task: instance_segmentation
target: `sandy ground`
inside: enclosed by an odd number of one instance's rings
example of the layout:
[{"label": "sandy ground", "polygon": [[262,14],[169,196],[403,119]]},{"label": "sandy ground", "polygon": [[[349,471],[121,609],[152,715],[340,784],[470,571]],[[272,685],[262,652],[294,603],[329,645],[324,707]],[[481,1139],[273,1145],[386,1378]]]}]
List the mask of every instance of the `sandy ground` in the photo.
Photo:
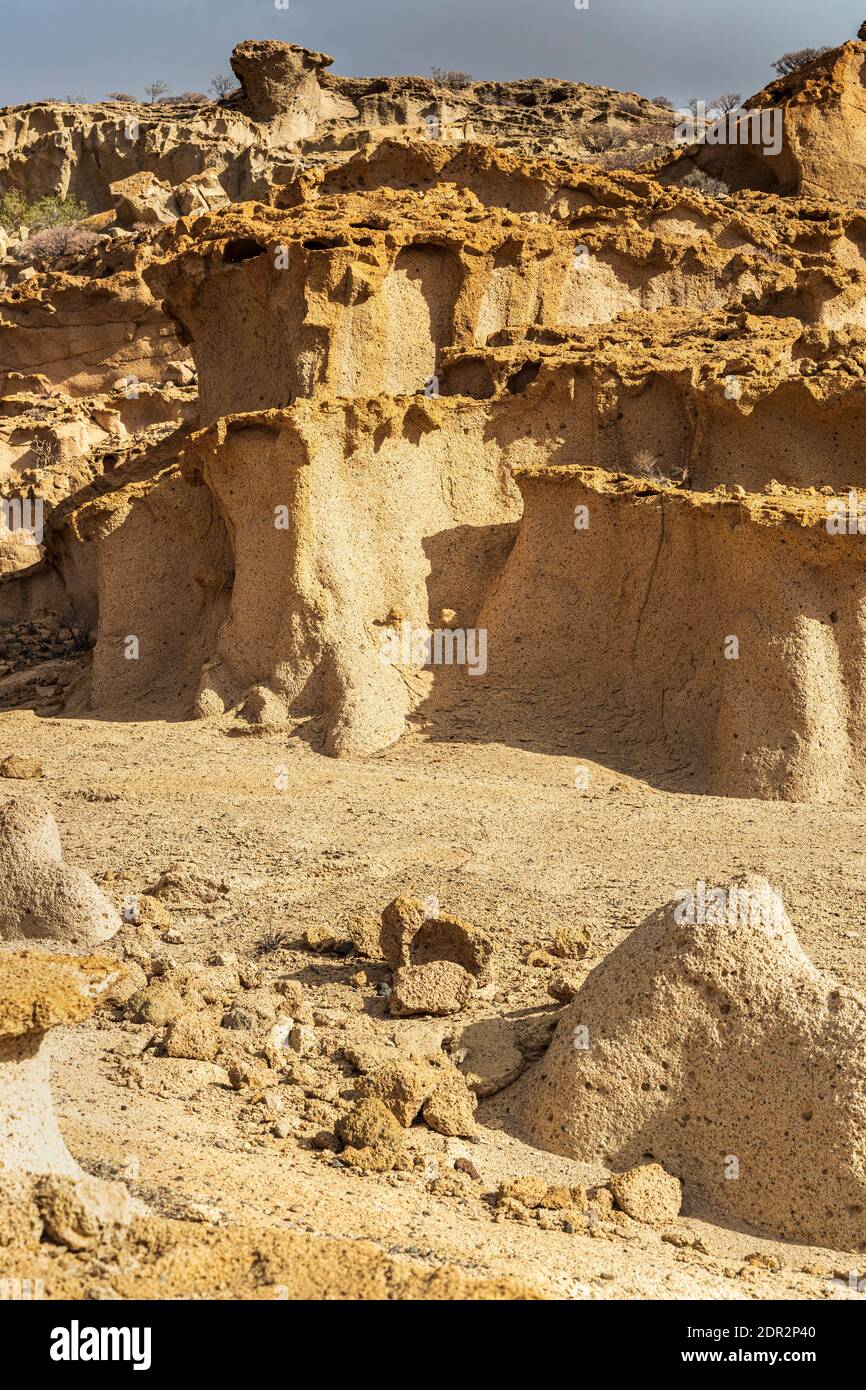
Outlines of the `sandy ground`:
[{"label": "sandy ground", "polygon": [[[308,926],[341,929],[350,914],[377,914],[396,894],[437,895],[443,907],[483,927],[495,939],[498,998],[486,1006],[489,1016],[553,1018],[558,1007],[545,992],[550,971],[523,963],[528,948],[548,944],[559,926],[585,924],[593,936],[584,974],[652,909],[698,878],[721,884],[736,869],[763,872],[779,889],[802,943],[816,964],[850,986],[866,989],[866,957],[860,919],[866,900],[862,812],[851,807],[726,800],[672,793],[581,758],[590,771],[588,791],[575,788],[576,758],[515,746],[436,741],[421,731],[369,762],[325,759],[299,737],[231,737],[216,723],[116,723],[11,713],[0,715],[0,752],[40,756],[47,776],[40,783],[8,783],[9,792],[48,797],[62,832],[65,858],[98,878],[109,870],[129,875],[103,886],[118,905],[180,859],[231,885],[222,900],[173,912],[182,943],[167,947],[178,961],[203,961],[216,948],[251,955],[267,930],[285,930],[293,943]],[[281,1140],[250,1118],[241,1096],[208,1078],[208,1064],[139,1055],[150,1030],[102,1015],[58,1038],[54,1088],[67,1143],[85,1168],[105,1176],[123,1175],[156,1215],[194,1217],[216,1207],[221,1224],[369,1240],[389,1253],[483,1277],[510,1276],[551,1296],[573,1298],[824,1298],[837,1296],[830,1276],[849,1271],[857,1257],[764,1239],[744,1229],[723,1229],[690,1213],[661,1231],[628,1220],[585,1233],[502,1218],[490,1198],[500,1181],[526,1174],[570,1183],[597,1180],[604,1173],[536,1150],[486,1124],[482,1103],[478,1142],[444,1138],[417,1124],[409,1142],[445,1172],[459,1155],[470,1156],[483,1181],[449,1192],[417,1173],[365,1174],[347,1169],[294,1135]],[[267,958],[266,966],[305,983],[323,1037],[332,1039],[360,1007],[377,1019],[385,1008],[372,982],[366,993],[351,982],[359,961],[290,947]],[[758,1251],[779,1269],[744,1263]]]}]

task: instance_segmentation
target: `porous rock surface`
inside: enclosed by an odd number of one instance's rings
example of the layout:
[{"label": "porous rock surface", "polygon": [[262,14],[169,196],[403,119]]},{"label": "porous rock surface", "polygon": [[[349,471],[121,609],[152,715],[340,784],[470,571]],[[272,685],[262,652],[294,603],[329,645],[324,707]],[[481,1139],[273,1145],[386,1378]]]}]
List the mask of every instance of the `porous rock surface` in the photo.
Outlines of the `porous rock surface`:
[{"label": "porous rock surface", "polygon": [[[503,1115],[543,1147],[575,1158],[600,1161],[617,1172],[651,1159],[682,1182],[685,1202],[786,1238],[852,1250],[866,1245],[863,1211],[866,1204],[866,999],[819,972],[805,954],[777,895],[766,880],[749,876],[725,885],[725,903],[691,915],[710,920],[683,921],[683,899],[657,909],[593,970],[561,1018],[549,1049],[500,1100]],[[615,1179],[626,1203],[632,1180]]]},{"label": "porous rock surface", "polygon": [[[491,738],[531,705],[537,730],[571,725],[579,708],[602,742],[612,721],[629,767],[665,762],[695,791],[827,800],[863,785],[863,729],[850,655],[861,647],[856,536],[828,533],[830,503],[859,485],[866,347],[866,224],[857,203],[864,45],[847,44],[752,99],[784,108],[785,145],[769,182],[742,145],[722,151],[738,162],[730,196],[710,196],[681,182],[721,147],[683,148],[634,170],[576,157],[565,136],[569,114],[598,127],[671,122],[671,114],[596,90],[539,83],[437,89],[430,79],[334,79],[328,56],[273,41],[248,41],[232,55],[241,90],[221,105],[151,110],[18,109],[8,114],[7,178],[28,193],[51,191],[53,177],[98,208],[100,246],[12,286],[1,319],[16,391],[6,465],[51,492],[61,459],[77,451],[75,486],[58,484],[35,564],[11,547],[0,582],[0,623],[56,616],[89,632],[94,653],[71,686],[48,679],[42,699],[74,708],[236,719],[263,731],[313,719],[325,753],[369,756],[397,741],[417,717],[446,721],[467,705]],[[698,590],[687,621],[675,597],[685,584]],[[103,190],[83,149],[98,141]],[[419,131],[431,113],[459,133]],[[545,644],[545,661],[531,660],[530,629]],[[139,639],[138,660],[128,660],[126,633]],[[542,109],[546,142],[530,137]]]},{"label": "porous rock surface", "polygon": [[121,925],[118,913],[89,877],[80,870],[63,863],[59,831],[47,803],[35,798],[15,798],[0,806],[0,857],[4,870],[0,878],[0,940],[43,939],[79,946],[96,945],[111,938]]},{"label": "porous rock surface", "polygon": [[866,199],[866,145],[863,134],[866,117],[866,45],[860,32],[859,39],[823,53],[772,83],[745,102],[736,115],[732,137],[719,144],[705,138],[699,145],[689,145],[680,151],[674,165],[662,163],[659,178],[678,182],[695,167],[735,189],[747,187],[858,202],[861,207]]},{"label": "porous rock surface", "polygon": [[[661,881],[634,853],[635,821],[671,829],[670,803],[655,783],[696,794],[829,804],[837,828],[864,790],[862,487],[866,400],[863,42],[846,44],[747,101],[741,123],[764,109],[782,123],[778,156],[756,142],[673,146],[674,114],[645,98],[542,79],[338,78],[328,56],[292,44],[248,41],[231,59],[240,87],[222,102],[39,103],[0,112],[0,188],[29,198],[69,194],[87,205],[69,249],[48,256],[23,228],[0,234],[0,488],[45,503],[44,527],[0,531],[0,771],[45,777],[93,827],[121,902],[128,871],[115,858],[137,787],[113,776],[94,788],[56,757],[57,719],[80,743],[117,720],[184,752],[155,805],[175,808],[128,856],[138,892],[113,949],[127,957],[125,976],[112,963],[0,954],[0,1245],[29,1270],[48,1240],[53,1287],[99,1295],[273,1291],[293,1296],[526,1296],[510,1281],[475,1283],[438,1264],[444,1250],[541,1281],[557,1261],[606,1297],[772,1294],[770,1256],[745,1252],[771,1236],[847,1249],[863,1247],[863,1002],[818,972],[784,921],[678,923],[670,906],[633,931],[621,945],[618,909]],[[78,1052],[69,1049],[69,1096],[90,1103],[91,1056],[102,1055],[94,1113],[82,1106],[75,1133],[89,1167],[109,1116],[136,1114],[148,1182],[175,1217],[163,1176],[169,1154],[207,1190],[194,1223],[136,1223],[131,1260],[92,1258],[100,1244],[118,1241],[134,1215],[126,1193],[81,1175],[50,1112],[45,1029],[78,1018],[102,987],[106,1010]],[[62,863],[57,828],[26,782],[0,817],[0,934],[99,942],[118,925],[114,910],[87,878]],[[243,1219],[274,1190],[332,1232],[372,1233],[379,1246],[219,1225],[226,1148],[241,1138],[244,1189],[224,1185]],[[289,791],[271,825],[230,824],[237,766],[248,768],[257,814],[268,805],[275,765],[294,738],[290,769],[321,822]],[[594,756],[592,789],[564,842],[550,782]],[[385,830],[374,856],[345,853],[371,786]],[[718,807],[707,816],[795,828],[809,807]],[[784,1287],[824,1296],[825,1268],[788,1249]],[[416,1239],[419,1212],[436,1264],[403,1268],[382,1253]],[[505,889],[493,855],[525,861]],[[229,861],[269,880],[239,891]],[[804,924],[841,915],[842,888]],[[416,846],[393,818],[423,813]],[[122,1127],[110,1152],[137,1171]],[[455,890],[454,912],[415,894]],[[622,818],[603,819],[607,796],[622,797]]]},{"label": "porous rock surface", "polygon": [[91,1014],[98,998],[123,972],[120,965],[103,957],[46,956],[31,952],[0,952],[0,1167],[5,1172],[52,1174],[78,1179],[82,1173],[67,1149],[55,1116],[50,1083],[50,1062],[45,1040],[50,1029],[84,1020]]},{"label": "porous rock surface", "polygon": [[[64,605],[96,634],[93,658],[75,701],[102,710],[165,709],[274,727],[314,718],[326,753],[367,756],[398,740],[418,713],[442,721],[467,704],[492,737],[531,702],[537,728],[570,726],[579,708],[602,734],[612,720],[635,773],[648,757],[668,763],[697,791],[822,800],[863,784],[863,736],[847,653],[859,648],[857,537],[828,532],[830,506],[858,486],[866,348],[866,270],[863,215],[850,205],[788,200],[753,190],[718,200],[635,173],[519,159],[499,149],[384,140],[299,188],[292,206],[250,206],[172,223],[158,245],[122,253],[191,342],[204,429],[192,435],[185,426],[133,458],[108,489],[101,479],[55,509],[46,529],[46,559],[0,588],[0,614]],[[442,660],[438,668],[413,654],[413,634],[435,632]],[[686,582],[699,591],[688,621],[673,597]],[[487,646],[468,670],[465,643],[482,631]],[[127,661],[121,633],[139,634],[140,660]],[[545,643],[545,662],[531,660],[530,628]],[[154,544],[167,556],[160,568],[149,563]],[[745,659],[728,659],[733,635]]]}]

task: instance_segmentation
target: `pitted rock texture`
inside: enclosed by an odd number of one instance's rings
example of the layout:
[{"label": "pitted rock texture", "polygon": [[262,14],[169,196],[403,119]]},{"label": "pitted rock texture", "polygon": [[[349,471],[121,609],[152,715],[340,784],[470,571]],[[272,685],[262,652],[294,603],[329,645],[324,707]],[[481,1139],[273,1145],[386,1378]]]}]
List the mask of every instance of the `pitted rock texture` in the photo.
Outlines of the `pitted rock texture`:
[{"label": "pitted rock texture", "polygon": [[[21,624],[50,610],[94,635],[93,657],[80,679],[15,684],[13,704],[36,697],[68,709],[238,720],[239,731],[295,730],[305,720],[317,748],[336,756],[371,756],[399,740],[416,720],[447,720],[466,701],[491,735],[517,714],[509,670],[539,725],[568,722],[582,700],[601,738],[625,689],[624,757],[639,771],[644,743],[696,789],[769,797],[833,799],[862,783],[855,541],[821,535],[819,495],[859,487],[866,364],[866,221],[858,197],[862,44],[852,42],[767,90],[785,114],[788,160],[797,123],[826,122],[799,145],[835,144],[838,179],[742,177],[733,193],[715,197],[677,182],[695,161],[694,150],[635,170],[579,163],[557,137],[537,145],[522,136],[534,112],[559,133],[569,111],[604,126],[672,117],[615,94],[540,83],[437,88],[431,79],[334,79],[328,56],[273,41],[248,41],[234,51],[242,92],[213,108],[111,110],[88,126],[81,108],[10,114],[8,177],[16,188],[53,135],[57,177],[99,207],[93,250],[11,284],[3,299],[0,341],[9,344],[12,422],[0,432],[0,465],[17,485],[42,489],[52,506],[39,546],[0,554],[0,620]],[[479,102],[508,104],[511,137],[497,139],[495,122],[453,138],[417,138],[434,96],[438,119],[477,120]],[[606,536],[634,531],[634,554],[614,546],[590,567],[609,581],[572,602],[576,572]],[[559,629],[585,633],[598,620],[606,641],[570,670]],[[675,593],[698,572],[701,603],[681,631]],[[527,637],[535,611],[545,612],[547,658],[529,667]],[[536,507],[563,555],[551,574]],[[85,159],[82,149],[110,129],[112,156]],[[738,668],[721,650],[730,637],[750,652]],[[570,531],[578,508],[596,517],[584,536]],[[670,669],[675,643],[687,652],[688,670]],[[127,633],[139,636],[140,660],[126,659]],[[769,577],[778,563],[787,577],[784,592]],[[645,660],[656,636],[665,660]],[[749,601],[767,591],[766,612]]]},{"label": "pitted rock texture", "polygon": [[0,940],[44,939],[81,947],[98,944],[111,938],[121,925],[118,913],[88,876],[80,870],[63,863],[60,838],[56,823],[47,804],[35,798],[16,798],[0,806],[0,858],[4,867],[0,882]]},{"label": "pitted rock texture", "polygon": [[683,1183],[685,1204],[700,1202],[717,1214],[784,1237],[847,1250],[866,1245],[863,1213],[866,1200],[866,999],[819,972],[804,953],[776,892],[766,880],[750,877],[723,884],[707,901],[683,895],[653,913],[595,968],[562,1016],[549,1049],[499,1101],[503,1117],[545,1148],[619,1170],[653,1159]]},{"label": "pitted rock texture", "polygon": [[100,994],[124,973],[122,967],[106,958],[39,955],[35,953],[0,951],[0,1167],[3,1171],[53,1174],[78,1179],[82,1172],[65,1145],[54,1111],[50,1082],[50,1063],[45,1036],[55,1026],[72,1024],[89,1017]]},{"label": "pitted rock texture", "polygon": [[832,49],[776,81],[746,101],[719,138],[705,134],[700,144],[685,147],[671,166],[659,161],[658,172],[662,181],[678,181],[695,168],[725,183],[730,189],[755,188],[866,204],[866,42],[860,40]]},{"label": "pitted rock texture", "polygon": [[83,104],[40,102],[0,110],[0,176],[6,186],[20,190],[30,199],[66,193],[84,201],[93,214],[113,207],[112,184],[150,174],[173,189],[181,213],[199,210],[213,196],[200,188],[203,180],[218,187],[230,201],[268,197],[273,189],[287,186],[301,169],[331,165],[382,139],[405,134],[445,148],[469,141],[535,156],[550,152],[574,159],[594,157],[601,130],[639,155],[672,144],[674,121],[671,111],[635,93],[548,79],[469,83],[453,89],[430,77],[343,78],[329,74],[330,56],[277,40],[247,40],[235,46],[230,61],[241,87],[225,100],[199,104],[170,99],[154,104],[120,101]]}]

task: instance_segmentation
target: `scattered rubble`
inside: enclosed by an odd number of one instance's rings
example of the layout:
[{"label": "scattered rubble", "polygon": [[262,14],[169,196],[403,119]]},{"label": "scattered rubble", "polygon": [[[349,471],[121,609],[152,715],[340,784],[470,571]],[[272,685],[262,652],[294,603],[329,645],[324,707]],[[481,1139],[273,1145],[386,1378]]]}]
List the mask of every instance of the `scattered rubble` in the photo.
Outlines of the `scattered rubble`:
[{"label": "scattered rubble", "polygon": [[[0,228],[0,715],[0,777],[23,784],[0,817],[0,1245],[7,1259],[47,1260],[56,1289],[77,1297],[183,1296],[536,1297],[514,1280],[470,1280],[442,1262],[441,1245],[490,1261],[587,1276],[584,1296],[753,1297],[777,1287],[823,1297],[827,1270],[744,1244],[742,1230],[854,1252],[863,1245],[866,1000],[807,959],[787,918],[683,920],[674,901],[631,927],[642,890],[631,813],[650,822],[672,864],[692,856],[666,839],[665,792],[760,800],[848,815],[866,786],[866,725],[858,717],[864,581],[858,513],[866,367],[864,31],[736,107],[737,140],[679,144],[669,103],[560,80],[334,76],[329,55],[269,39],[239,43],[230,60],[239,87],[215,100],[43,102],[0,111],[0,182],[26,201],[83,199],[82,218],[68,229]],[[130,1157],[129,1183],[162,1213],[152,1218],[125,1184],[81,1171],[52,1112],[46,1033],[91,1017],[80,1054],[100,1057],[98,1086],[157,1148],[176,1126],[202,1143],[201,1191],[177,1193]],[[574,784],[575,865],[524,834],[522,797],[559,816],[558,780]],[[148,751],[143,725],[183,753],[162,786],[114,776],[121,737]],[[407,845],[396,780],[423,812],[441,795],[467,816]],[[519,855],[539,867],[526,894],[499,891],[502,807]],[[63,862],[58,824],[32,781],[50,790],[72,858],[95,836],[109,864],[98,883]],[[246,1228],[247,1182],[252,1207],[270,1181],[283,1225],[315,1223],[317,1234]],[[103,771],[92,788],[58,752],[58,728]],[[614,823],[622,880],[591,873]],[[766,901],[770,885],[751,877],[725,885],[726,900]],[[105,946],[112,958],[18,951],[32,939],[53,950]],[[260,808],[272,793],[288,808],[269,839]],[[362,1210],[371,1242],[331,1240]],[[383,1252],[412,1226],[416,1264]],[[776,122],[777,152],[748,123],[763,111]],[[338,776],[305,770],[324,754],[345,759]],[[383,835],[356,836],[355,819],[382,815]],[[603,1256],[628,1247],[628,1285]],[[317,825],[298,813],[313,781]],[[834,886],[821,913],[842,916]]]}]

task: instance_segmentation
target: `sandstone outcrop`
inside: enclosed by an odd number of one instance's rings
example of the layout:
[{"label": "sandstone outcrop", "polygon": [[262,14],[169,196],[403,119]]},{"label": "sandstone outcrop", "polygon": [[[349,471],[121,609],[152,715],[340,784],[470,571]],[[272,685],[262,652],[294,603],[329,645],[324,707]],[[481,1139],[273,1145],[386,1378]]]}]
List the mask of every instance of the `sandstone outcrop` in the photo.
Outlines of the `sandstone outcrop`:
[{"label": "sandstone outcrop", "polygon": [[723,122],[713,121],[698,143],[686,145],[673,165],[661,164],[660,179],[678,181],[695,168],[735,190],[747,188],[866,204],[866,42],[848,42],[819,56],[763,89]]},{"label": "sandstone outcrop", "polygon": [[[549,1049],[500,1100],[502,1115],[546,1149],[620,1170],[653,1159],[683,1183],[687,1209],[712,1212],[788,1238],[856,1250],[866,1243],[863,1213],[866,1196],[866,999],[821,974],[804,953],[777,894],[764,879],[746,878],[714,888],[706,903],[686,893],[652,914],[592,972],[563,1015]],[[626,1193],[621,1177],[615,1190]]]},{"label": "sandstone outcrop", "polygon": [[[0,729],[0,1234],[4,1274],[50,1270],[49,1293],[359,1297],[522,1292],[507,1282],[471,1286],[439,1268],[443,1255],[495,1273],[539,1269],[568,1297],[827,1296],[827,1269],[791,1248],[745,1254],[755,1238],[866,1250],[866,999],[812,965],[768,884],[752,878],[687,892],[630,928],[684,874],[775,862],[813,960],[857,981],[856,830],[866,779],[866,458],[865,42],[840,46],[757,94],[730,118],[728,140],[681,138],[666,103],[559,80],[475,81],[466,74],[344,79],[328,55],[274,40],[248,40],[231,55],[239,89],[219,100],[44,102],[0,111],[0,193],[85,203],[34,209],[4,197],[0,249]],[[140,1221],[127,1189],[81,1173],[52,1112],[46,1033],[88,1015],[99,996],[104,1014],[66,1046],[63,1108],[82,1163],[153,1191],[170,1220]],[[283,1225],[315,1215],[318,1239],[237,1227],[278,1204]],[[44,789],[56,800],[68,855],[82,843],[105,891],[65,862]],[[97,945],[115,933],[115,962],[47,953]],[[425,1265],[402,1273],[377,1247],[417,1250]],[[333,1239],[369,1231],[370,1251]]]},{"label": "sandstone outcrop", "polygon": [[50,1085],[50,1063],[45,1041],[47,1033],[56,1026],[75,1023],[90,1016],[98,997],[122,972],[122,967],[106,959],[0,952],[0,1165],[4,1172],[58,1175],[78,1179],[82,1172],[66,1147],[55,1116]]},{"label": "sandstone outcrop", "polygon": [[43,939],[81,946],[96,945],[108,939],[120,928],[120,919],[116,911],[88,876],[81,871],[63,863],[60,837],[55,820],[46,804],[34,798],[15,798],[0,807],[0,859],[4,867],[0,881],[0,940]]},{"label": "sandstone outcrop", "polygon": [[[526,503],[520,537],[477,621],[488,633],[489,669],[475,692],[463,682],[466,702],[482,701],[488,728],[508,728],[529,699],[549,737],[564,725],[590,733],[586,747],[615,743],[619,758],[639,776],[676,768],[685,785],[720,795],[779,797],[795,800],[833,800],[857,793],[866,778],[866,752],[857,683],[846,674],[863,649],[860,535],[828,533],[829,499],[818,492],[793,488],[777,495],[708,493],[583,468],[527,468],[517,473]],[[693,598],[685,613],[674,596],[687,589]],[[575,515],[589,519],[586,529],[575,531]],[[620,595],[614,611],[604,601],[610,592]]]},{"label": "sandstone outcrop", "polygon": [[[144,409],[134,388],[161,381],[166,364],[186,354],[173,324],[168,320],[141,279],[135,248],[122,245],[66,270],[49,269],[24,285],[11,286],[0,298],[0,370],[25,378],[20,388],[40,398],[42,404],[58,390],[74,399],[110,392],[121,378],[129,381],[129,390],[114,404],[126,413],[129,428],[134,429]],[[5,382],[12,394],[14,382]]]},{"label": "sandstone outcrop", "polygon": [[[687,169],[690,152],[650,173],[523,157],[488,142],[413,139],[408,116],[427,80],[393,80],[379,93],[328,75],[326,56],[271,42],[241,44],[234,57],[243,92],[218,108],[219,118],[307,149],[336,123],[379,118],[378,139],[344,148],[329,166],[266,179],[268,201],[182,215],[179,187],[205,170],[124,169],[121,182],[173,218],[164,229],[100,246],[67,272],[42,272],[6,293],[7,334],[19,379],[5,457],[12,477],[53,494],[41,550],[8,548],[0,590],[0,619],[19,623],[52,612],[94,634],[89,670],[72,697],[75,709],[168,711],[308,734],[328,754],[369,756],[401,738],[413,720],[445,721],[463,707],[486,735],[511,738],[531,708],[535,738],[567,722],[577,751],[610,744],[633,770],[724,794],[832,800],[863,784],[856,526],[832,533],[829,514],[860,487],[866,353],[866,220],[846,190],[787,199],[750,187],[721,199],[667,181]],[[855,87],[863,45],[851,44],[790,78],[788,107],[833,112],[814,84],[825,73],[857,130]],[[41,378],[88,400],[70,419],[40,415]],[[108,373],[142,375],[135,393],[106,391]],[[385,107],[400,94],[403,133],[385,129]],[[697,589],[697,606],[684,615],[676,597],[684,585]],[[213,167],[209,176],[230,199],[241,188]],[[548,88],[519,88],[529,111]],[[56,463],[34,470],[34,456],[56,447]],[[60,468],[80,448],[74,479]],[[567,90],[544,110],[578,100]]]},{"label": "sandstone outcrop", "polygon": [[549,151],[568,158],[593,157],[599,149],[599,131],[613,131],[615,140],[647,154],[672,142],[672,113],[638,95],[576,83],[539,79],[510,82],[470,82],[457,91],[430,77],[342,78],[329,74],[330,56],[276,40],[247,40],[235,46],[230,59],[241,88],[223,101],[199,104],[170,99],[154,104],[120,101],[84,104],[41,102],[0,111],[0,180],[32,200],[46,196],[71,196],[83,201],[93,214],[113,207],[112,184],[147,175],[168,184],[183,213],[195,206],[197,180],[215,179],[229,200],[269,199],[273,189],[289,185],[302,167],[323,168],[389,136],[407,133],[434,144],[453,145],[467,140],[538,156]]},{"label": "sandstone outcrop", "polygon": [[231,66],[241,85],[243,95],[240,105],[256,122],[271,122],[280,117],[287,118],[287,124],[281,127],[281,132],[288,141],[298,141],[313,134],[322,111],[323,99],[321,76],[334,60],[327,55],[275,40],[251,41],[239,43],[231,54]]}]

